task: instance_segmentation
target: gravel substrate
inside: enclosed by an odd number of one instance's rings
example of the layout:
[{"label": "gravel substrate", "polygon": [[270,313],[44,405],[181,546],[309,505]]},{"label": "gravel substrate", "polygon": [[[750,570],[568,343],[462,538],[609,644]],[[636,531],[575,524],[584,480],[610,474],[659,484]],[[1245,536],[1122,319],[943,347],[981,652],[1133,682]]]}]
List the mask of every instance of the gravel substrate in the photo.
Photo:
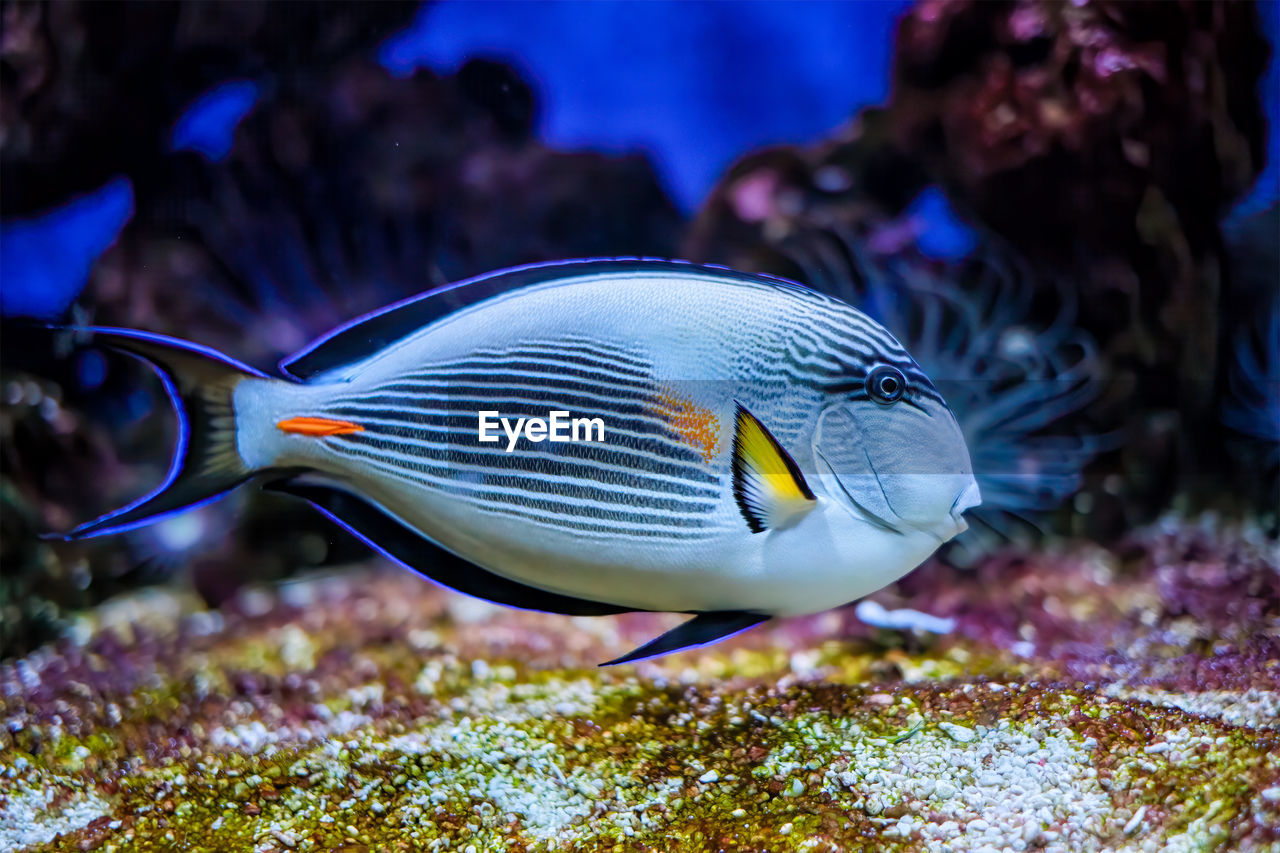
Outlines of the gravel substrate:
[{"label": "gravel substrate", "polygon": [[[594,666],[679,620],[652,614],[590,619],[510,611],[445,592],[400,571],[362,569],[249,593],[215,613],[182,593],[154,592],[110,603],[87,615],[66,641],[0,668],[0,850],[208,851],[537,850],[1275,850],[1280,841],[1280,650],[1269,547],[1222,531],[1200,532],[1226,563],[1260,571],[1233,620],[1200,619],[1186,631],[1187,609],[1168,605],[1180,532],[1156,532],[1136,565],[1079,552],[1010,565],[999,593],[984,593],[983,578],[926,567],[950,586],[930,597],[904,588],[877,597],[887,607],[910,605],[957,621],[957,631],[942,637],[861,626],[847,610],[765,627],[718,646],[627,667]],[[1034,608],[1059,587],[1077,591],[1066,605]],[[1212,672],[1201,690],[1187,685],[1188,673]],[[1102,650],[1069,639],[1077,634],[1099,638]]]}]

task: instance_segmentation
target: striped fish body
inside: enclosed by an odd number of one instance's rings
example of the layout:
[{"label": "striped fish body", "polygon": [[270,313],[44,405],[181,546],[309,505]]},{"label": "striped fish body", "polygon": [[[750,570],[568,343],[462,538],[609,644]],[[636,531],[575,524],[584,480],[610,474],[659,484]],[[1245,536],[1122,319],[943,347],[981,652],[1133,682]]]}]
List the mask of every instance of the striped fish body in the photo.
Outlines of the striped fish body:
[{"label": "striped fish body", "polygon": [[[868,594],[911,570],[964,525],[959,514],[978,500],[965,446],[950,411],[901,345],[865,315],[836,300],[779,280],[684,264],[617,261],[551,265],[508,275],[521,285],[504,290],[501,275],[488,280],[497,294],[409,329],[416,302],[339,331],[285,365],[307,377],[298,383],[256,375],[239,376],[230,393],[232,460],[207,462],[208,476],[251,478],[263,472],[306,472],[304,480],[360,497],[396,526],[507,581],[577,601],[601,603],[615,609],[790,615],[821,611]],[[558,413],[602,424],[596,440],[537,441],[496,431],[497,441],[481,442],[481,412],[515,421]],[[899,383],[900,406],[869,398],[879,370]]]},{"label": "striped fish body", "polygon": [[[913,372],[919,370],[892,338],[849,307],[793,286],[677,269],[669,273],[602,273],[526,287],[457,313],[366,359],[296,387],[269,381],[244,382],[235,395],[242,424],[239,452],[251,467],[309,467],[336,477],[444,547],[497,572],[562,593],[652,610],[761,609],[784,613],[820,611],[875,590],[915,565],[939,544],[927,535],[879,544],[880,530],[840,537],[843,519],[820,513],[795,534],[814,541],[782,550],[747,528],[730,486],[735,402],[761,419],[804,470],[813,470],[811,441],[824,406],[871,363],[890,358]],[[495,409],[508,418],[543,417],[556,410],[604,421],[604,442],[507,444],[478,442],[478,411]],[[305,413],[358,423],[364,430],[316,441],[276,430],[276,422]]]}]

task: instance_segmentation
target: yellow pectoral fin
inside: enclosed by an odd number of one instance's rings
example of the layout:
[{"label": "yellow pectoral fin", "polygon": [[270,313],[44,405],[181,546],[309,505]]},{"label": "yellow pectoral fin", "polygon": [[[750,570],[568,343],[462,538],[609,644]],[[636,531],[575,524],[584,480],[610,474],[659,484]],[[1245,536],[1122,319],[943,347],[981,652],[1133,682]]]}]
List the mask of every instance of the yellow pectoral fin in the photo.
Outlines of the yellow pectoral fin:
[{"label": "yellow pectoral fin", "polygon": [[756,417],[738,403],[737,407],[733,455],[733,487],[736,500],[745,520],[754,533],[784,525],[811,510],[816,504],[816,499],[793,459]]},{"label": "yellow pectoral fin", "polygon": [[320,417],[304,417],[292,417],[277,423],[277,427],[283,432],[314,437],[321,437],[354,433],[364,431],[364,427],[350,422]]}]

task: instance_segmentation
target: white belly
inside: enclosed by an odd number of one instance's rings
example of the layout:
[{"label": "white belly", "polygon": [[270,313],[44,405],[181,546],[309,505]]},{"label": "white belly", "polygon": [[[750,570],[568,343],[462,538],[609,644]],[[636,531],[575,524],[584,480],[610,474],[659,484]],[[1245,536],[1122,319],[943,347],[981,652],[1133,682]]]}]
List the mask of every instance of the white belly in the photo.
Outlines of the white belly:
[{"label": "white belly", "polygon": [[730,498],[723,509],[723,525],[710,537],[689,541],[620,542],[605,536],[574,535],[518,519],[501,519],[439,494],[377,482],[356,483],[357,487],[414,528],[459,555],[491,571],[526,584],[579,598],[654,611],[746,610],[784,616],[815,613],[853,601],[898,579],[923,561],[939,543],[926,533],[891,534],[857,519],[825,497],[813,511],[788,528],[752,534]]}]

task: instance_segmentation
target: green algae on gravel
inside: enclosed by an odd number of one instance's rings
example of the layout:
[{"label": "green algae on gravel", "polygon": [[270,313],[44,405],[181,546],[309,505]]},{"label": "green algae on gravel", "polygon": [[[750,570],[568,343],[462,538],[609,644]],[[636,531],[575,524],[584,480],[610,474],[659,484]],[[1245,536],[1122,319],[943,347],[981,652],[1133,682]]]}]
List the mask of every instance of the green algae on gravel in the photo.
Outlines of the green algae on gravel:
[{"label": "green algae on gravel", "polygon": [[661,616],[573,619],[493,608],[441,592],[405,574],[374,572],[296,584],[219,614],[200,611],[190,598],[150,595],[92,614],[71,640],[0,668],[0,850],[368,850],[975,849],[1152,850],[1275,849],[1280,825],[1279,662],[1264,662],[1241,687],[1188,694],[1117,678],[1073,679],[1066,663],[1026,656],[972,633],[886,644],[874,631],[850,636],[835,613],[752,632],[720,646],[629,667],[598,669],[593,664],[676,620]]},{"label": "green algae on gravel", "polygon": [[[703,685],[671,684],[653,691],[631,677],[503,683],[489,672],[481,679],[459,662],[443,673],[451,688],[433,713],[408,721],[347,711],[315,725],[280,733],[251,722],[204,731],[204,747],[143,762],[99,739],[90,755],[115,783],[101,802],[109,821],[49,844],[49,848],[152,850],[511,849],[789,849],[805,838],[819,841],[813,849],[849,849],[876,838],[877,849],[913,849],[950,838],[963,849],[1014,838],[1029,846],[1064,843],[1068,849],[1098,849],[1134,838],[1201,840],[1182,849],[1211,849],[1254,816],[1276,818],[1256,794],[1280,777],[1273,743],[1168,709],[1136,709],[1115,700],[1061,688],[990,689],[985,685],[919,686],[872,693],[802,683],[780,692],[758,686],[724,696]],[[84,764],[44,763],[26,750],[16,752],[10,789],[93,787]],[[1162,732],[1180,751],[1155,757],[1133,731]],[[1167,811],[1169,792],[1191,785],[1197,794]],[[1144,806],[1139,826],[1125,830]]]}]

